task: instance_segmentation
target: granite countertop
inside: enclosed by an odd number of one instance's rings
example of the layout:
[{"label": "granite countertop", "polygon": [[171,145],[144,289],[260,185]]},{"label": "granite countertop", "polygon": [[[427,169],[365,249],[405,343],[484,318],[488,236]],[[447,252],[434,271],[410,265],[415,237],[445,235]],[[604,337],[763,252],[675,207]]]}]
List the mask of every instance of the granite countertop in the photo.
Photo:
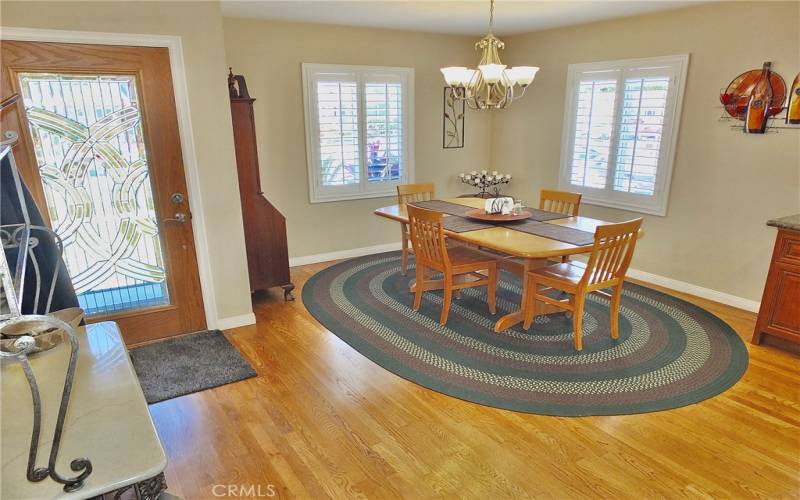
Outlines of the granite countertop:
[{"label": "granite countertop", "polygon": [[795,230],[800,231],[800,213],[792,215],[774,219],[767,221],[767,225],[785,229]]}]

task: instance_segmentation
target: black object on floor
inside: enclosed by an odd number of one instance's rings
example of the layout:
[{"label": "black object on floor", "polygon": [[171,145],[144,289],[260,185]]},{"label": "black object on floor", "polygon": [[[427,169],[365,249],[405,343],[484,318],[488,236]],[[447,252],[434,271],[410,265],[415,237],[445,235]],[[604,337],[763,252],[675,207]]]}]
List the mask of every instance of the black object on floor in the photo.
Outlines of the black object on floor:
[{"label": "black object on floor", "polygon": [[256,372],[219,330],[212,330],[184,336],[130,349],[130,355],[148,404],[154,403],[257,376]]}]

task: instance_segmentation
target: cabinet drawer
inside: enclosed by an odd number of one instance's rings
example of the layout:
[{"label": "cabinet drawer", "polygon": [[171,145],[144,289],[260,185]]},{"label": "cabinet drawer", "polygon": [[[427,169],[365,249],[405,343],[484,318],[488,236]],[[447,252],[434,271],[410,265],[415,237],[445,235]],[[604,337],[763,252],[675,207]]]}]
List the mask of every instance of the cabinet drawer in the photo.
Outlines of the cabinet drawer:
[{"label": "cabinet drawer", "polygon": [[784,230],[781,230],[778,243],[777,256],[777,260],[789,264],[800,265],[800,232]]}]

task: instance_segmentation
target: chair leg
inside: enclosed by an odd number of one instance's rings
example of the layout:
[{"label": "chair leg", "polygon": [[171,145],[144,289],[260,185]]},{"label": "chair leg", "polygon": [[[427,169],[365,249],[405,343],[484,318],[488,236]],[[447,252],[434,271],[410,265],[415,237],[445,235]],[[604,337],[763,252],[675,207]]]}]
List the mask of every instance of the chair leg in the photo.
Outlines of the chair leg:
[{"label": "chair leg", "polygon": [[582,351],[582,327],[585,298],[585,294],[580,292],[574,296],[573,324],[574,336],[574,346],[577,351]]},{"label": "chair leg", "polygon": [[526,284],[525,288],[527,293],[523,299],[523,328],[527,331],[533,323],[535,316],[535,302],[536,304],[535,296],[538,289],[538,284],[532,276],[525,276]]},{"label": "chair leg", "polygon": [[492,265],[488,270],[488,277],[487,296],[489,312],[494,315],[496,312],[496,294],[498,273],[496,265]]},{"label": "chair leg", "polygon": [[442,312],[441,310],[440,323],[441,325],[445,325],[448,319],[449,311],[451,305],[452,297],[452,283],[453,277],[449,274],[445,274],[444,282],[443,295]]},{"label": "chair leg", "polygon": [[621,300],[622,288],[621,284],[615,287],[610,303],[610,315],[611,337],[614,339],[618,339],[619,335],[619,312]]},{"label": "chair leg", "polygon": [[406,224],[401,224],[402,237],[401,268],[401,272],[402,276],[407,276],[408,253],[409,254],[408,244],[409,244],[407,232],[407,228]]},{"label": "chair leg", "polygon": [[421,303],[422,295],[424,291],[424,268],[421,264],[417,264],[416,269],[416,281],[414,302],[413,309],[414,311],[418,311],[420,307]]}]

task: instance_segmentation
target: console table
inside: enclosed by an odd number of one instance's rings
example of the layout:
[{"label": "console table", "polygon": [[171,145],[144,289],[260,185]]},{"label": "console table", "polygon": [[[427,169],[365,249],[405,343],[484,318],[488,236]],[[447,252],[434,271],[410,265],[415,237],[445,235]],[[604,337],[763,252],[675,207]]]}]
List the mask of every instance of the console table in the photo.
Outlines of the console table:
[{"label": "console table", "polygon": [[[0,435],[2,459],[2,487],[0,497],[9,499],[86,498],[97,497],[155,499],[166,487],[163,472],[166,465],[166,457],[150,416],[143,394],[118,328],[114,322],[102,322],[78,329],[80,348],[75,378],[55,470],[70,474],[70,460],[79,457],[88,457],[94,468],[82,488],[66,494],[61,485],[48,478],[40,482],[30,482],[25,478],[31,434],[33,407],[29,388],[20,364],[9,360],[2,360],[0,388],[2,392]],[[42,426],[37,467],[47,464],[68,359],[68,348],[63,344],[47,352],[31,356],[30,361],[38,382],[42,400]]]}]

